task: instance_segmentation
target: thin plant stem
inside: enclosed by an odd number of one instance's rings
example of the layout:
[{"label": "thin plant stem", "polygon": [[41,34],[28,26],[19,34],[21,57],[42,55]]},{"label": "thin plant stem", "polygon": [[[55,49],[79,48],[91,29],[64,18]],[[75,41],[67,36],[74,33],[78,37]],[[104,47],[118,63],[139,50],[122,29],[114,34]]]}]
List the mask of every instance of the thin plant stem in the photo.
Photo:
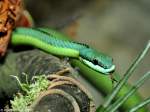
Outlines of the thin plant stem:
[{"label": "thin plant stem", "polygon": [[150,97],[144,100],[144,101],[130,109],[129,112],[136,112],[137,110],[150,103]]},{"label": "thin plant stem", "polygon": [[28,79],[28,75],[25,73],[21,73],[25,76],[26,84],[29,84]]},{"label": "thin plant stem", "polygon": [[144,49],[141,53],[135,60],[132,65],[131,65],[127,71],[124,75],[123,78],[119,81],[117,85],[112,92],[113,93],[109,95],[111,96],[108,96],[108,99],[104,102],[103,107],[106,108],[110,105],[111,102],[118,93],[123,86],[127,81],[132,74],[134,70],[135,70],[137,66],[147,53],[150,47],[150,41],[149,39],[148,43]]},{"label": "thin plant stem", "polygon": [[20,89],[24,89],[22,87],[22,84],[17,76],[13,75],[9,75],[14,78],[15,78],[18,83],[18,85],[22,88]]},{"label": "thin plant stem", "polygon": [[145,74],[137,81],[136,82],[133,87],[129,90],[129,92],[125,94],[125,95],[116,100],[116,102],[109,106],[108,107],[106,110],[106,111],[111,112],[109,111],[114,112],[129,98],[129,97],[136,92],[137,89],[144,84],[145,81],[149,79],[150,75],[150,71]]}]

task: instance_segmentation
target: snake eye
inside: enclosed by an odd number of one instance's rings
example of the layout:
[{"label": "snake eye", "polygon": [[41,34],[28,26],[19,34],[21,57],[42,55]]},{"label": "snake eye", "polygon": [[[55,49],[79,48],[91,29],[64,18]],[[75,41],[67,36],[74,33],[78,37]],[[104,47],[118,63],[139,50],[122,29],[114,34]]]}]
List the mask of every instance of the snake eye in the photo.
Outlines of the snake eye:
[{"label": "snake eye", "polygon": [[98,60],[96,59],[94,59],[93,62],[94,65],[98,65]]},{"label": "snake eye", "polygon": [[94,59],[93,62],[94,65],[98,65],[102,67],[103,68],[108,68],[106,67],[100,62],[99,63],[97,59]]}]

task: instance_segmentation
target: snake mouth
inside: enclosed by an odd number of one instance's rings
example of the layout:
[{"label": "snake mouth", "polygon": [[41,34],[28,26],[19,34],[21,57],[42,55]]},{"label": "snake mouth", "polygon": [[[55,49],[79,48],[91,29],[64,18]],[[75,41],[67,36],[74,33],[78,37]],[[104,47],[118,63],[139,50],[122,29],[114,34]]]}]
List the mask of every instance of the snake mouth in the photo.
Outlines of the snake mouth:
[{"label": "snake mouth", "polygon": [[106,73],[108,74],[112,74],[115,70],[115,65],[112,65],[109,69],[105,69]]},{"label": "snake mouth", "polygon": [[116,71],[114,70],[113,70],[108,73],[111,74],[112,74]]},{"label": "snake mouth", "polygon": [[80,59],[83,63],[91,68],[96,71],[100,73],[102,73],[106,75],[108,75],[114,72],[115,68],[115,65],[113,65],[109,68],[104,68],[98,65],[95,65],[91,62],[85,59],[81,58]]}]

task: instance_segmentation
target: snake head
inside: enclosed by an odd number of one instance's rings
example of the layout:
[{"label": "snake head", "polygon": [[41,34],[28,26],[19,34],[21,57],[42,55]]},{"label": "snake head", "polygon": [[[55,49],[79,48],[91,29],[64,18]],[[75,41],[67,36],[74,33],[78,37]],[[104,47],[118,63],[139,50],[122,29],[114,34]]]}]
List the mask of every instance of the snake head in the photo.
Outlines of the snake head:
[{"label": "snake head", "polygon": [[98,52],[95,50],[91,48],[86,48],[88,49],[84,49],[80,50],[80,60],[86,65],[98,72],[105,74],[109,74],[113,72],[114,72],[115,68],[115,65],[113,63],[113,59],[110,57],[102,53]]}]

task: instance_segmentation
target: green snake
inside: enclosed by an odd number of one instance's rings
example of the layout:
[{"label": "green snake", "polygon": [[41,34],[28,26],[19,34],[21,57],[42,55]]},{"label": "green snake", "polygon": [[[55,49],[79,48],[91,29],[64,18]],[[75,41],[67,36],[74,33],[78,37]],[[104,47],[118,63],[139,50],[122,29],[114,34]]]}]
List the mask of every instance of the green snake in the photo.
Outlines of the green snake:
[{"label": "green snake", "polygon": [[30,45],[36,47],[45,51],[52,54],[60,56],[65,56],[67,57],[79,59],[80,61],[89,67],[96,71],[104,74],[108,74],[112,73],[115,69],[115,65],[113,63],[113,59],[110,57],[100,52],[99,52],[85,44],[75,42],[67,40],[63,40],[59,38],[63,38],[61,33],[55,31],[50,29],[38,28],[26,28],[20,27],[18,28],[17,28],[13,31],[11,39],[11,43],[14,45]]}]

